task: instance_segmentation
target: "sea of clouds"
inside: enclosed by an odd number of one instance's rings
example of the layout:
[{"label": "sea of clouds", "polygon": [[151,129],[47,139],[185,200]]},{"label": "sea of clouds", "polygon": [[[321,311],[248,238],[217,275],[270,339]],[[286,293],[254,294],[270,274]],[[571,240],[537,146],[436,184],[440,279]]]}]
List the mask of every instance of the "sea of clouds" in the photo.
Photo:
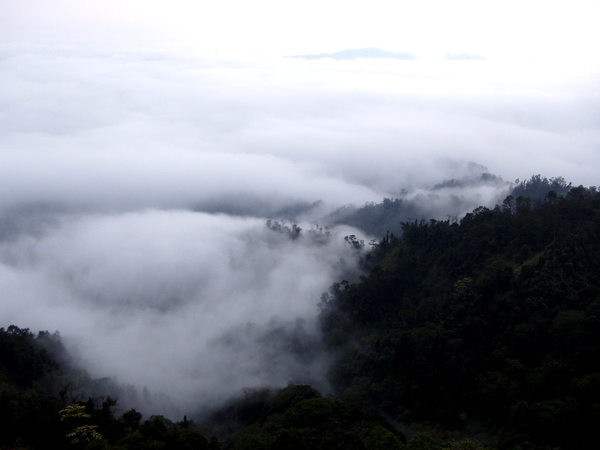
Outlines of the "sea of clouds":
[{"label": "sea of clouds", "polygon": [[[321,349],[317,320],[320,295],[334,281],[357,274],[356,256],[343,237],[349,234],[372,238],[351,227],[331,227],[331,239],[315,242],[307,232],[337,207],[362,204],[412,191],[416,197],[445,179],[471,177],[475,162],[508,181],[533,175],[562,176],[575,184],[596,185],[600,169],[600,85],[594,74],[549,76],[544,67],[534,66],[508,70],[490,61],[304,60],[281,57],[249,60],[142,49],[88,47],[71,43],[59,46],[19,42],[0,45],[0,327],[12,324],[34,330],[59,331],[73,360],[95,377],[111,377],[118,383],[144,388],[162,402],[130,406],[162,414],[166,404],[173,415],[219,402],[247,387],[284,385],[290,381],[309,382],[327,391],[326,372],[331,356]],[[472,187],[451,192],[469,206],[492,205],[507,191],[505,185]],[[299,239],[291,239],[264,226],[268,219],[297,220],[303,230]],[[444,218],[444,192],[437,192],[435,207]]]}]

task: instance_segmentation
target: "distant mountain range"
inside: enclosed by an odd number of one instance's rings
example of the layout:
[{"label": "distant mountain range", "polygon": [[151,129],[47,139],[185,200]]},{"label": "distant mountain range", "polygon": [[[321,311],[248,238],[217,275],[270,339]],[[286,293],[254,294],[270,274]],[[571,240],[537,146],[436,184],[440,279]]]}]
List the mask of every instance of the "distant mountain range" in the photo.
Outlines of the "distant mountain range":
[{"label": "distant mountain range", "polygon": [[313,55],[295,55],[290,57],[307,59],[311,60],[329,58],[336,60],[352,60],[360,58],[380,59],[387,58],[407,60],[411,60],[415,59],[414,56],[408,53],[400,53],[387,51],[377,48],[364,48],[362,49],[349,49],[331,53],[325,53]]},{"label": "distant mountain range", "polygon": [[[371,47],[373,48],[352,49],[348,49],[332,53],[326,53],[307,55],[293,55],[289,57],[312,60],[330,58],[334,60],[352,60],[361,58],[376,59],[382,59],[386,58],[390,59],[409,60],[413,60],[417,59],[412,54],[404,52],[394,52],[383,50],[379,48]],[[486,58],[479,55],[468,53],[464,53],[462,54],[446,54],[444,60],[482,60]]]}]

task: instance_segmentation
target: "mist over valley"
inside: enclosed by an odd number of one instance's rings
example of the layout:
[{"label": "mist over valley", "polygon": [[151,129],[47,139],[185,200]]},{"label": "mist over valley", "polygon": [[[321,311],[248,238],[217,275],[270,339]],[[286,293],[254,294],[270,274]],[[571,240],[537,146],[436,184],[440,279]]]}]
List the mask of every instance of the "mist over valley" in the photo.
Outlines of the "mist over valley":
[{"label": "mist over valley", "polygon": [[[407,37],[389,50],[353,40],[353,33],[344,34],[346,41],[277,48],[274,37],[248,33],[248,43],[211,28],[223,43],[215,49],[206,30],[180,41],[155,24],[161,21],[156,5],[139,12],[139,29],[130,25],[134,16],[97,15],[68,1],[72,9],[57,5],[65,19],[46,17],[47,5],[30,15],[12,5],[0,31],[0,326],[50,331],[64,345],[64,366],[83,372],[68,384],[74,399],[117,397],[119,412],[134,408],[147,416],[159,414],[174,420],[204,418],[248,392],[308,384],[324,395],[335,393],[333,368],[348,350],[331,344],[333,334],[324,332],[328,293],[343,280],[359,284],[384,254],[382,248],[403,234],[403,222],[412,225],[443,222],[456,227],[478,207],[502,206],[508,216],[523,210],[524,181],[540,173],[555,192],[553,206],[575,186],[597,186],[600,179],[600,73],[594,58],[565,64],[553,58],[524,58],[510,64],[479,47],[453,45],[432,58],[426,45],[411,47]],[[341,323],[339,336],[351,349],[349,313],[332,316]],[[523,246],[521,264],[536,264],[543,249]],[[181,22],[176,28],[182,33],[197,29],[194,24]],[[348,380],[348,398],[362,399]],[[250,54],[249,48],[264,49],[264,53]],[[69,17],[79,17],[76,27]]]},{"label": "mist over valley", "polygon": [[[400,220],[372,229],[348,228],[348,214],[367,204],[395,198],[408,207],[403,220],[459,218],[476,207],[499,204],[512,186],[503,173],[524,178],[540,170],[569,175],[569,167],[580,164],[598,129],[576,132],[590,121],[588,114],[567,118],[542,89],[538,94],[526,85],[508,96],[492,84],[475,87],[477,102],[456,93],[465,87],[462,76],[427,78],[427,66],[408,67],[416,61],[394,61],[375,66],[363,61],[337,67],[318,61],[268,62],[260,65],[142,53],[87,53],[75,47],[54,51],[43,47],[4,47],[2,62],[4,78],[2,131],[1,268],[3,325],[17,324],[35,330],[59,331],[72,358],[95,378],[112,377],[119,383],[148,389],[177,411],[219,401],[249,386],[284,385],[291,380],[310,382],[327,392],[326,372],[331,356],[319,348],[319,333],[315,326],[320,296],[334,281],[358,275],[357,258],[343,236],[354,235],[367,242],[399,230]],[[265,227],[268,219],[297,223],[304,232],[294,241]],[[569,96],[584,109],[593,107],[581,86],[548,86]],[[311,351],[290,350],[284,340],[267,339],[276,329]],[[598,165],[577,166],[578,181],[587,182],[595,176]],[[328,226],[332,237],[317,245],[306,232]],[[569,145],[568,162],[550,157]],[[533,124],[511,121],[526,110]],[[420,89],[436,95],[416,95]],[[516,145],[519,151],[501,151]]]}]

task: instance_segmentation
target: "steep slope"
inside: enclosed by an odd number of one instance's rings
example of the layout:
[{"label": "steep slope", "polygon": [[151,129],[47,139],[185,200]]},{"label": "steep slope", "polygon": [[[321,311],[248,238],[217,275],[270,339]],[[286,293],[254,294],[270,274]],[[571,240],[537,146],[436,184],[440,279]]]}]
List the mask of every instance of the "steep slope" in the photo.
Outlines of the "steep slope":
[{"label": "steep slope", "polygon": [[458,222],[430,220],[403,224],[402,238],[383,239],[372,258],[380,262],[359,283],[337,282],[323,298],[322,322],[330,346],[342,355],[329,375],[340,397],[375,406],[403,422],[437,424],[471,434],[482,431],[504,448],[584,448],[600,418],[600,278],[600,195],[596,190],[577,187],[563,197],[551,192],[542,203],[510,196],[495,209],[479,208]]}]

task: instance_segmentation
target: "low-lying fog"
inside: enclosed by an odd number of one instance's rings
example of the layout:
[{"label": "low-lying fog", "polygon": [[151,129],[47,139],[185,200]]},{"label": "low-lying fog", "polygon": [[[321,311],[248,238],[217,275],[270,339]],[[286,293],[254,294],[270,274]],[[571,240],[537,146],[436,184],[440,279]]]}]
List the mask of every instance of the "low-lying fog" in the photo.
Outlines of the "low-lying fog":
[{"label": "low-lying fog", "polygon": [[[600,106],[598,77],[562,72],[551,78],[542,66],[527,66],[507,71],[492,61],[307,60],[286,58],[249,61],[180,55],[148,50],[122,50],[14,43],[0,45],[0,325],[60,332],[71,356],[94,377],[113,377],[115,381],[150,393],[126,406],[171,415],[217,403],[247,387],[284,385],[289,381],[309,382],[327,391],[325,376],[330,357],[320,347],[316,320],[320,296],[332,282],[356,273],[356,258],[343,236],[353,233],[366,240],[378,237],[344,226],[331,227],[331,239],[313,240],[308,232],[336,208],[405,195],[423,199],[432,215],[462,214],[481,204],[492,205],[504,196],[510,182],[537,174],[564,177],[575,184],[596,185],[599,178]],[[435,191],[435,197],[421,195],[443,180],[477,176],[485,170],[502,177],[507,183]],[[304,230],[296,240],[265,227],[268,219],[296,220]],[[461,211],[446,211],[451,196],[461,205]]]}]

